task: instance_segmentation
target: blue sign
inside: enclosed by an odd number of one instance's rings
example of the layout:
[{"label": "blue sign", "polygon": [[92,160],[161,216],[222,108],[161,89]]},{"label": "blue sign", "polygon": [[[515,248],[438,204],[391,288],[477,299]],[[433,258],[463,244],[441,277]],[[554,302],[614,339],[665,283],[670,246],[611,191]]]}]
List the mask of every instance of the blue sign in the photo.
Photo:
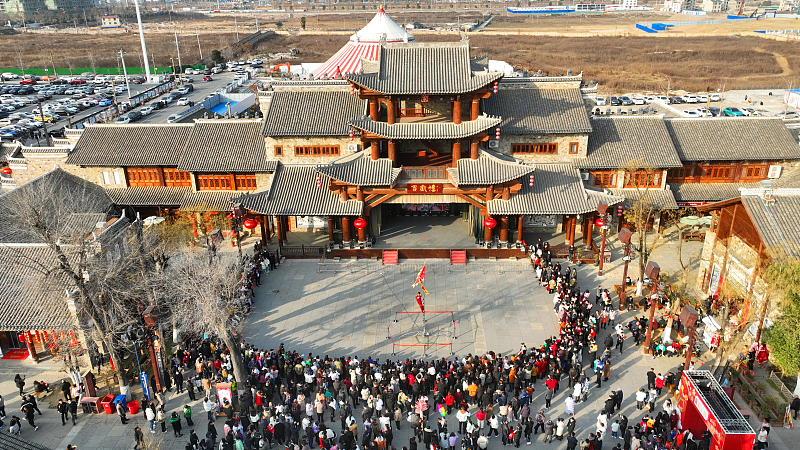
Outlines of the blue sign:
[{"label": "blue sign", "polygon": [[150,401],[150,396],[149,389],[148,378],[146,373],[142,372],[140,375],[141,384],[142,386],[143,396],[146,401]]}]

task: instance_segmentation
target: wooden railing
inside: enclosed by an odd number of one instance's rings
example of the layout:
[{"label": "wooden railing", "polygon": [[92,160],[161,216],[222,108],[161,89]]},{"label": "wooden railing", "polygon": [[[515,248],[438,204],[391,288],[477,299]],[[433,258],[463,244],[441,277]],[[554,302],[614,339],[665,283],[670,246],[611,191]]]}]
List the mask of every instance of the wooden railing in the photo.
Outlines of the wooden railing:
[{"label": "wooden railing", "polygon": [[325,247],[317,246],[310,246],[303,245],[299,246],[282,246],[280,249],[280,253],[282,256],[293,257],[318,257],[322,256],[325,252]]},{"label": "wooden railing", "polygon": [[446,173],[447,166],[405,166],[402,167],[401,178],[406,179],[437,179],[441,180],[447,178],[447,171]]},{"label": "wooden railing", "polygon": [[400,117],[424,117],[424,111],[422,107],[418,107],[414,108],[400,108]]}]

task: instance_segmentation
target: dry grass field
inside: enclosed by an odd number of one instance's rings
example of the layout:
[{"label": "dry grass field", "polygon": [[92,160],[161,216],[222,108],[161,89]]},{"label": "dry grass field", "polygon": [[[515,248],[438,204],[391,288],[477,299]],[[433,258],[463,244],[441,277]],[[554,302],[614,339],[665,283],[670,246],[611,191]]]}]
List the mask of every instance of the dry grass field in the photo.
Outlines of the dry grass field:
[{"label": "dry grass field", "polygon": [[[498,15],[484,32],[470,35],[474,56],[486,54],[532,72],[540,70],[553,76],[571,70],[575,73],[584,72],[584,79],[598,82],[602,93],[637,91],[661,92],[667,88],[694,91],[713,89],[781,88],[800,84],[800,48],[797,43],[766,39],[754,34],[752,30],[797,29],[797,20],[775,19],[675,27],[667,33],[647,35],[635,29],[635,23],[648,22],[689,21],[694,17],[662,13],[614,14],[539,16]],[[115,52],[122,48],[129,52],[125,62],[130,66],[142,65],[137,34],[113,31],[96,34],[70,34],[68,30],[50,34],[30,33],[1,37],[0,60],[3,67],[18,68],[20,64],[34,68],[51,67],[50,53],[57,67],[118,67]],[[276,23],[281,22],[280,34],[263,43],[258,51],[261,56],[297,48],[302,52],[294,62],[323,62],[343,45],[351,33],[365,24],[374,16],[374,11],[317,11],[304,13],[271,13],[257,14],[260,28],[276,28]],[[232,16],[214,15],[200,19],[147,24],[148,50],[158,66],[167,66],[176,55],[173,30],[179,28],[182,35],[199,29],[203,56],[209,56],[212,49],[221,49],[237,41]],[[442,25],[477,20],[483,11],[416,10],[412,8],[388,11],[399,24],[415,22]],[[196,35],[180,37],[183,64],[195,63],[200,58]],[[419,42],[459,40],[455,32],[413,31]],[[255,16],[238,16],[239,34],[243,37],[255,31]],[[300,18],[306,16],[306,31],[300,28]]]}]

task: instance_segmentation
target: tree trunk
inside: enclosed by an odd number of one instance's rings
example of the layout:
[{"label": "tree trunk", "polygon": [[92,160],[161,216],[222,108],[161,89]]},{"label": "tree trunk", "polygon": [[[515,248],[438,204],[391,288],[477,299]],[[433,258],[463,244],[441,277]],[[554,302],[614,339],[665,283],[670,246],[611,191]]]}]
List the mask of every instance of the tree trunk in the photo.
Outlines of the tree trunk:
[{"label": "tree trunk", "polygon": [[716,370],[724,359],[735,340],[733,338],[729,341],[725,341],[724,338],[730,313],[732,302],[729,297],[728,300],[725,304],[725,310],[720,325],[720,329],[718,332],[720,336],[720,344],[717,350],[717,355],[714,361],[713,370]]},{"label": "tree trunk", "polygon": [[246,380],[247,380],[245,368],[242,358],[240,343],[236,341],[230,329],[225,328],[217,330],[231,353],[231,361],[235,378],[237,382],[237,394],[243,393]]}]

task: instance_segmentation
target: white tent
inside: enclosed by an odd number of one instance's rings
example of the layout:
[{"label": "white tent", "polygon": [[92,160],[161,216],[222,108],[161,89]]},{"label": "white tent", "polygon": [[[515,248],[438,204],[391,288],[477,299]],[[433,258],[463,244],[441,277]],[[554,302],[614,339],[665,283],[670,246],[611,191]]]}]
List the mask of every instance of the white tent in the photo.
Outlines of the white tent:
[{"label": "white tent", "polygon": [[342,79],[342,74],[360,72],[362,59],[377,60],[379,52],[381,38],[385,37],[386,43],[405,43],[414,41],[414,37],[388,17],[382,6],[373,19],[363,28],[351,36],[349,42],[335,54],[312,73],[312,78],[317,79],[327,77],[333,79]]}]

